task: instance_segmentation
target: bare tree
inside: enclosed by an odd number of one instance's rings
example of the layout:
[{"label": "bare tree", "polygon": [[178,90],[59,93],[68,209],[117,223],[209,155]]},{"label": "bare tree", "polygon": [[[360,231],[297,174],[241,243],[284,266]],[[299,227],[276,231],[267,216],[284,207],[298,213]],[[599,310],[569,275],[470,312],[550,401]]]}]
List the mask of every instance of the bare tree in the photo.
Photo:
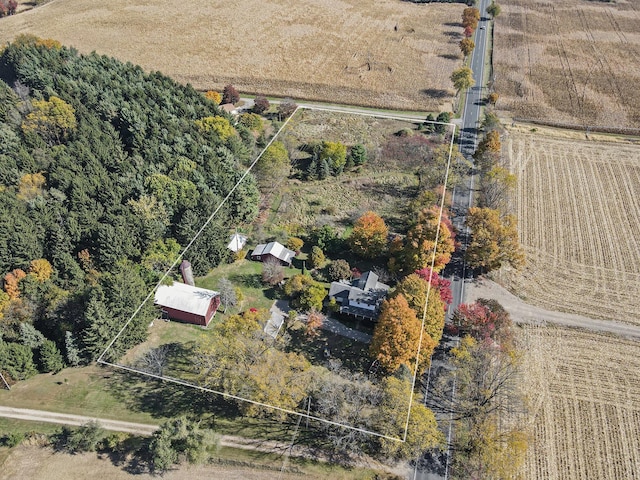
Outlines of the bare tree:
[{"label": "bare tree", "polygon": [[225,277],[224,277],[219,280],[218,285],[218,289],[220,296],[220,301],[224,306],[223,312],[226,313],[228,307],[231,306],[232,307],[237,305],[237,297],[235,289],[232,283]]},{"label": "bare tree", "polygon": [[271,257],[263,262],[262,281],[271,285],[276,285],[280,283],[284,278],[284,268],[278,259]]},{"label": "bare tree", "polygon": [[163,376],[168,363],[170,350],[170,346],[165,344],[150,350],[138,361],[139,368],[154,375]]}]

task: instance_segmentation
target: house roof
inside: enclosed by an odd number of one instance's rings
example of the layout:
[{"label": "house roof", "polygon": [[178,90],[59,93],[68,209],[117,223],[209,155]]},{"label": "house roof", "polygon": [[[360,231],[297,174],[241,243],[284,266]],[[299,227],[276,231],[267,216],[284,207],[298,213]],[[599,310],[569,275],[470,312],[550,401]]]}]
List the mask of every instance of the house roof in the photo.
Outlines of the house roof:
[{"label": "house roof", "polygon": [[293,251],[288,249],[278,242],[269,242],[271,243],[257,245],[253,251],[251,256],[264,255],[271,255],[286,263],[291,263],[292,258],[297,254]]},{"label": "house roof", "polygon": [[226,247],[234,252],[239,252],[245,245],[247,241],[247,236],[240,234],[236,233],[230,237],[230,243]]},{"label": "house roof", "polygon": [[237,110],[234,104],[230,103],[224,103],[226,104],[221,104],[219,107],[225,111],[225,112],[233,114],[237,113]]},{"label": "house roof", "polygon": [[155,291],[154,304],[166,307],[181,311],[203,316],[207,313],[212,298],[219,295],[219,293],[211,290],[188,285],[183,283],[176,282],[172,285],[162,285]]},{"label": "house roof", "polygon": [[350,283],[343,280],[339,282],[332,282],[330,287],[329,296],[332,297],[341,298],[360,303],[365,303],[371,305],[375,305],[379,300],[385,296],[390,287],[384,283],[378,282],[378,275],[370,271],[364,273],[360,278]]}]

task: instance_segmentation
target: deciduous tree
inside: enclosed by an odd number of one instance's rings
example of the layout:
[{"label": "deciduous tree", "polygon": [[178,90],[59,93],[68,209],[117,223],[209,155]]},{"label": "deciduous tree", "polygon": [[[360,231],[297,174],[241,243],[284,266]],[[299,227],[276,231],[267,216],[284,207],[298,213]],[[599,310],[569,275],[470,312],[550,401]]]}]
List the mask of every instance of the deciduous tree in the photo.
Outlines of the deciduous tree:
[{"label": "deciduous tree", "polygon": [[460,41],[459,46],[461,51],[465,57],[466,57],[471,54],[475,47],[475,42],[469,38],[465,38]]},{"label": "deciduous tree", "polygon": [[253,112],[260,115],[269,110],[270,106],[270,102],[264,95],[260,95],[255,98],[253,107],[252,108]]},{"label": "deciduous tree", "polygon": [[348,240],[351,249],[355,254],[365,258],[377,258],[385,252],[387,245],[388,228],[382,218],[373,211],[366,211],[355,223],[352,232]]},{"label": "deciduous tree", "polygon": [[487,208],[472,207],[467,215],[466,222],[471,231],[471,240],[466,252],[466,259],[470,266],[483,272],[487,272],[497,269],[506,264],[510,265],[515,268],[519,268],[524,263],[524,255],[518,239],[517,222],[514,216],[510,215],[501,216],[499,211]]},{"label": "deciduous tree", "polygon": [[222,99],[221,104],[234,104],[238,103],[240,99],[240,95],[236,89],[233,85],[230,84],[225,86],[223,90]]},{"label": "deciduous tree", "polygon": [[67,138],[68,134],[76,128],[77,123],[74,108],[69,104],[63,100],[55,96],[51,96],[48,100],[34,100],[32,103],[33,111],[27,115],[22,124],[23,131],[27,134],[35,132],[51,145],[60,143]]},{"label": "deciduous tree", "polygon": [[307,316],[307,320],[305,328],[305,334],[307,337],[314,338],[320,334],[320,330],[322,326],[325,319],[324,315],[319,311],[312,309]]},{"label": "deciduous tree", "polygon": [[492,2],[487,8],[487,13],[493,17],[491,18],[494,18],[501,14],[501,9],[500,5],[494,2]]},{"label": "deciduous tree", "polygon": [[404,442],[395,441],[384,438],[380,439],[380,445],[384,456],[405,460],[418,458],[427,450],[439,447],[444,444],[444,436],[439,429],[433,412],[424,405],[419,394],[415,393],[411,408],[408,427],[406,423],[412,386],[410,381],[391,376],[384,378],[382,384],[382,398],[377,408],[374,422],[379,432],[393,438],[403,438],[405,429],[407,427],[407,436]]},{"label": "deciduous tree", "polygon": [[[231,281],[224,277],[219,280],[217,287],[218,291],[220,295],[220,302],[224,307],[223,312],[226,313],[228,307],[234,307],[238,302],[237,298],[236,291]],[[263,281],[268,281],[264,279],[264,268],[263,271]],[[269,274],[269,279],[273,278]],[[275,283],[279,283],[280,280]]]},{"label": "deciduous tree", "polygon": [[346,162],[347,148],[343,143],[339,142],[323,141],[319,158],[321,162],[326,161],[334,174],[341,173]]},{"label": "deciduous tree", "polygon": [[265,186],[279,183],[284,178],[288,176],[291,166],[288,152],[283,143],[279,141],[274,141],[264,152],[254,167],[254,173],[256,174],[261,185]]},{"label": "deciduous tree", "polygon": [[411,368],[415,361],[419,343],[421,324],[417,318],[415,312],[409,305],[403,295],[399,294],[383,302],[373,336],[370,348],[370,353],[387,372],[394,372],[403,364]]},{"label": "deciduous tree", "polygon": [[209,90],[210,91],[206,91],[204,95],[207,99],[211,100],[214,104],[218,105],[220,104],[222,99],[222,95],[218,92],[217,91]]},{"label": "deciduous tree", "polygon": [[37,259],[30,262],[29,274],[33,276],[38,282],[44,282],[48,280],[51,276],[54,270],[48,260],[44,259]]},{"label": "deciduous tree", "polygon": [[464,66],[457,69],[453,71],[450,78],[457,93],[459,93],[475,85],[475,82],[473,78],[473,74],[472,70],[468,67]]},{"label": "deciduous tree", "polygon": [[351,278],[351,268],[349,264],[346,260],[342,259],[338,259],[331,262],[328,268],[328,273],[329,277],[332,281],[347,280]]},{"label": "deciduous tree", "polygon": [[478,9],[474,7],[468,7],[463,10],[462,19],[462,23],[463,27],[471,27],[474,31],[477,27],[478,23],[480,19],[480,13]]},{"label": "deciduous tree", "polygon": [[291,99],[287,98],[280,102],[277,109],[279,118],[281,121],[285,119],[294,113],[299,106]]},{"label": "deciduous tree", "polygon": [[453,236],[449,226],[450,221],[444,216],[439,222],[439,210],[435,207],[429,209],[424,209],[419,212],[416,224],[408,231],[401,254],[403,267],[408,273],[430,266],[435,247],[435,260],[433,268],[435,272],[440,272],[450,260],[455,247]]},{"label": "deciduous tree", "polygon": [[270,285],[276,285],[280,283],[284,278],[284,268],[279,260],[275,258],[271,257],[262,262],[262,281]]},{"label": "deciduous tree", "polygon": [[20,178],[18,186],[18,198],[29,201],[34,199],[44,193],[44,188],[46,180],[42,173],[35,173],[33,174],[25,174]]},{"label": "deciduous tree", "polygon": [[304,245],[304,241],[300,238],[296,237],[289,237],[286,244],[286,247],[291,250],[296,252],[298,254],[301,250]]}]

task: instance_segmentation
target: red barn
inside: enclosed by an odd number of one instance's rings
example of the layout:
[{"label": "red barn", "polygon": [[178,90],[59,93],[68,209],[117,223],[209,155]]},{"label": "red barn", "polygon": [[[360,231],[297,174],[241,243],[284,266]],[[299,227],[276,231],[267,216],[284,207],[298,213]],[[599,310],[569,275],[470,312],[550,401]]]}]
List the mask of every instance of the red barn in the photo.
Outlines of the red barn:
[{"label": "red barn", "polygon": [[220,302],[220,297],[218,292],[189,285],[182,283],[175,282],[172,286],[161,285],[155,293],[154,304],[160,307],[161,311],[170,318],[176,320],[198,325],[207,326],[215,314]]}]

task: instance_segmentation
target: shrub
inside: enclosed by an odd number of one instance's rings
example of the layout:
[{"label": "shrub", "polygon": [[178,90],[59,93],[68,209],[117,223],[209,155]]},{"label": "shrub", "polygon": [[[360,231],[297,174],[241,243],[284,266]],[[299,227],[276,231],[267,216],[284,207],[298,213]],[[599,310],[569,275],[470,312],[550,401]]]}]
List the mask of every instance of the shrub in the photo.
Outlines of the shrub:
[{"label": "shrub", "polygon": [[311,268],[321,268],[325,261],[325,257],[324,253],[321,248],[317,246],[313,246],[311,252],[309,259]]},{"label": "shrub", "polygon": [[298,253],[300,252],[304,244],[303,240],[297,237],[289,237],[285,246],[289,249]]}]

